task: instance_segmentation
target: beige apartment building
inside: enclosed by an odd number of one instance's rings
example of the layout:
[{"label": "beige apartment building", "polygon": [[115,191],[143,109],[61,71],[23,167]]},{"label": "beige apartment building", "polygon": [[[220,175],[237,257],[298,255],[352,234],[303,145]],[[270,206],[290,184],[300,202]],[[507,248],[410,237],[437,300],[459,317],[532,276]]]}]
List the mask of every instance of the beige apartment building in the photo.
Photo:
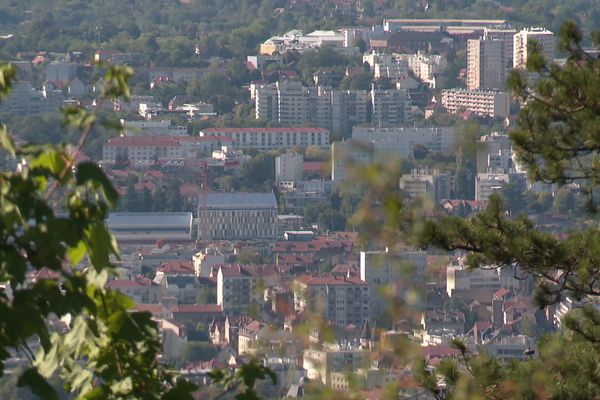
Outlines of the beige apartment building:
[{"label": "beige apartment building", "polygon": [[460,111],[466,111],[480,116],[499,117],[503,118],[509,115],[510,111],[510,99],[508,94],[504,92],[496,90],[479,90],[457,89],[442,90],[442,106],[451,113],[456,113]]},{"label": "beige apartment building", "polygon": [[317,146],[321,148],[329,148],[330,144],[330,135],[327,129],[316,127],[291,127],[269,128],[231,128],[209,128],[200,132],[200,137],[209,137],[214,136],[225,137],[233,141],[232,146],[237,149],[256,149],[261,151],[265,151],[281,149],[287,149],[296,145],[305,146]]}]

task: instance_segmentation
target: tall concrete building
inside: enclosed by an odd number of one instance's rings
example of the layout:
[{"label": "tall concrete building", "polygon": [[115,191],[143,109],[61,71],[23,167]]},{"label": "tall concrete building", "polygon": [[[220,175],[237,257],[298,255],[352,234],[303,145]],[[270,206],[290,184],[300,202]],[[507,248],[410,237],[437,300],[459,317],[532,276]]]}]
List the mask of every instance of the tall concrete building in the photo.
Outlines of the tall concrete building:
[{"label": "tall concrete building", "polygon": [[388,126],[401,125],[410,121],[410,100],[406,92],[398,90],[380,90],[373,87],[371,94],[371,98],[372,116],[371,121],[373,125],[380,126]]},{"label": "tall concrete building", "polygon": [[467,87],[469,90],[486,89],[504,89],[507,71],[506,62],[505,41],[493,39],[470,39],[467,43]]},{"label": "tall concrete building", "polygon": [[483,38],[486,40],[500,40],[504,41],[505,58],[505,62],[506,72],[510,71],[513,67],[514,45],[514,37],[516,33],[516,30],[512,28],[486,28],[484,31]]},{"label": "tall concrete building", "polygon": [[367,123],[369,117],[368,112],[369,94],[367,90],[331,90],[331,107],[332,113],[331,124],[331,131],[345,137],[351,136],[352,128],[355,126]]},{"label": "tall concrete building", "polygon": [[528,43],[533,40],[542,47],[542,54],[546,60],[551,61],[554,59],[555,49],[555,40],[553,32],[549,31],[544,28],[534,27],[530,27],[522,30],[514,35],[513,49],[514,53],[513,58],[513,67],[516,69],[525,69],[529,52],[528,49]]},{"label": "tall concrete building", "polygon": [[303,176],[303,158],[302,154],[294,153],[285,153],[275,158],[275,179],[277,183],[284,181],[290,181],[294,182],[301,181]]},{"label": "tall concrete building", "polygon": [[331,180],[336,184],[351,178],[352,168],[361,165],[367,165],[373,162],[374,156],[374,148],[372,143],[366,141],[356,140],[346,140],[332,143],[331,148]]},{"label": "tall concrete building", "polygon": [[449,174],[436,171],[413,169],[410,174],[403,174],[400,178],[399,185],[400,189],[413,198],[429,199],[435,204],[439,204],[441,200],[450,198],[450,193],[452,184],[452,180]]},{"label": "tall concrete building", "polygon": [[507,93],[497,90],[470,90],[458,88],[454,89],[442,90],[442,105],[449,113],[456,113],[460,111],[466,111],[480,116],[499,117],[503,118],[509,115],[510,111],[510,98]]}]

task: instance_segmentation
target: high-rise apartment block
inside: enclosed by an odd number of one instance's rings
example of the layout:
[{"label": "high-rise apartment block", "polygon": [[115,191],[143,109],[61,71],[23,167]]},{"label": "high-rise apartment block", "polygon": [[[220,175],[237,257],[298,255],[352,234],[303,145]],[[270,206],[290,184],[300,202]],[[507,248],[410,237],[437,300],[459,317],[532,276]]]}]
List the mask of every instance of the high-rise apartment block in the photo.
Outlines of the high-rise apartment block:
[{"label": "high-rise apartment block", "polygon": [[[410,100],[405,91],[395,90],[382,90],[374,89],[370,92],[365,90],[335,90],[321,86],[308,88],[297,82],[279,82],[271,85],[252,85],[251,90],[251,96],[255,102],[255,115],[257,119],[276,121],[285,126],[311,125],[327,129],[344,137],[349,137],[353,126],[365,124],[370,122],[379,126],[387,126],[401,124],[410,121]],[[408,68],[404,62],[405,69],[383,72],[385,76],[399,74],[404,76],[408,75]]]},{"label": "high-rise apartment block", "polygon": [[506,60],[505,41],[496,39],[470,39],[467,43],[467,89],[471,90],[484,89],[504,89],[507,71],[506,64]]},{"label": "high-rise apartment block", "polygon": [[529,41],[534,41],[541,46],[542,54],[546,60],[550,61],[554,60],[555,40],[553,32],[549,31],[544,28],[532,28],[524,29],[514,35],[514,44],[513,67],[516,69],[525,69],[529,52],[528,45]]},{"label": "high-rise apartment block", "polygon": [[371,124],[378,126],[388,126],[401,125],[410,121],[410,101],[406,92],[397,90],[381,90],[373,88],[371,92],[372,117]]},{"label": "high-rise apartment block", "polygon": [[275,158],[275,179],[277,183],[284,181],[293,182],[301,181],[303,176],[303,158],[302,154],[294,153],[285,153]]}]

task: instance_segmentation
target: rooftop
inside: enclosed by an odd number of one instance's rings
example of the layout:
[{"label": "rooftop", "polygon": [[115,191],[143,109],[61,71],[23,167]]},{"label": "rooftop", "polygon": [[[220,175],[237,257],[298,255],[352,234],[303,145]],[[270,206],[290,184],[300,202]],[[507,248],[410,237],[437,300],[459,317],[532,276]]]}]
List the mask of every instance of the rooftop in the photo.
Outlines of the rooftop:
[{"label": "rooftop", "polygon": [[211,192],[206,194],[206,203],[209,208],[239,208],[243,209],[254,208],[277,209],[277,202],[273,193],[239,192],[230,193],[222,192]]},{"label": "rooftop", "polygon": [[264,133],[271,134],[283,132],[284,133],[302,132],[327,133],[328,131],[327,129],[316,127],[269,127],[265,128],[255,127],[246,128],[240,127],[241,128],[231,127],[224,127],[222,128],[209,128],[202,131],[204,134],[208,134],[210,137],[210,134],[217,135],[227,133]]},{"label": "rooftop", "polygon": [[110,213],[108,219],[108,225],[109,229],[124,229],[144,227],[170,227],[175,226],[190,227],[192,220],[192,213],[188,212],[158,212],[154,213],[150,212],[125,212],[121,213]]}]

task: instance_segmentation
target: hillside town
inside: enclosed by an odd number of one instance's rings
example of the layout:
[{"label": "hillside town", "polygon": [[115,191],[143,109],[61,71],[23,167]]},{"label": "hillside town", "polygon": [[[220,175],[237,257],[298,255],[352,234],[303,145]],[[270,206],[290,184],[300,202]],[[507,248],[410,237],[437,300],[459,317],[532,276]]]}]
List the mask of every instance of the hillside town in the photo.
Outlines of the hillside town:
[{"label": "hillside town", "polygon": [[[561,64],[554,32],[542,26],[517,27],[502,19],[384,19],[380,25],[306,31],[295,29],[267,38],[243,62],[216,55],[201,67],[148,65],[138,54],[103,48],[92,53],[36,51],[21,53],[13,60],[19,80],[0,107],[0,113],[36,119],[69,106],[81,106],[120,121],[118,131],[100,133],[77,157],[97,161],[118,191],[121,202],[105,221],[120,247],[119,276],[106,286],[133,298],[136,310],[150,313],[160,329],[162,344],[161,362],[201,388],[211,384],[209,372],[217,368],[235,370],[254,357],[277,373],[277,385],[260,384],[264,398],[313,398],[320,390],[355,391],[364,399],[382,399],[389,384],[395,384],[402,399],[434,399],[417,381],[405,355],[399,359],[393,350],[402,342],[433,371],[443,360],[462,356],[452,342],[459,337],[473,353],[486,352],[506,363],[535,356],[540,335],[560,329],[564,315],[586,301],[566,296],[555,305],[540,310],[533,301],[534,276],[522,274],[520,265],[487,265],[473,272],[465,263],[467,252],[417,248],[411,241],[387,243],[356,222],[356,215],[364,213],[371,182],[365,176],[393,180],[393,193],[407,203],[422,204],[425,215],[471,217],[486,208],[492,195],[504,197],[510,217],[526,213],[541,228],[561,235],[578,222],[573,210],[581,200],[579,185],[560,186],[531,181],[514,153],[509,135],[520,107],[505,85],[512,70],[537,80],[525,67],[534,39],[546,59]],[[133,67],[135,74],[130,101],[97,102],[102,82],[96,71],[100,62]],[[34,282],[48,277],[52,271],[40,271],[29,278]],[[387,177],[376,166],[388,166],[394,171]]]}]

